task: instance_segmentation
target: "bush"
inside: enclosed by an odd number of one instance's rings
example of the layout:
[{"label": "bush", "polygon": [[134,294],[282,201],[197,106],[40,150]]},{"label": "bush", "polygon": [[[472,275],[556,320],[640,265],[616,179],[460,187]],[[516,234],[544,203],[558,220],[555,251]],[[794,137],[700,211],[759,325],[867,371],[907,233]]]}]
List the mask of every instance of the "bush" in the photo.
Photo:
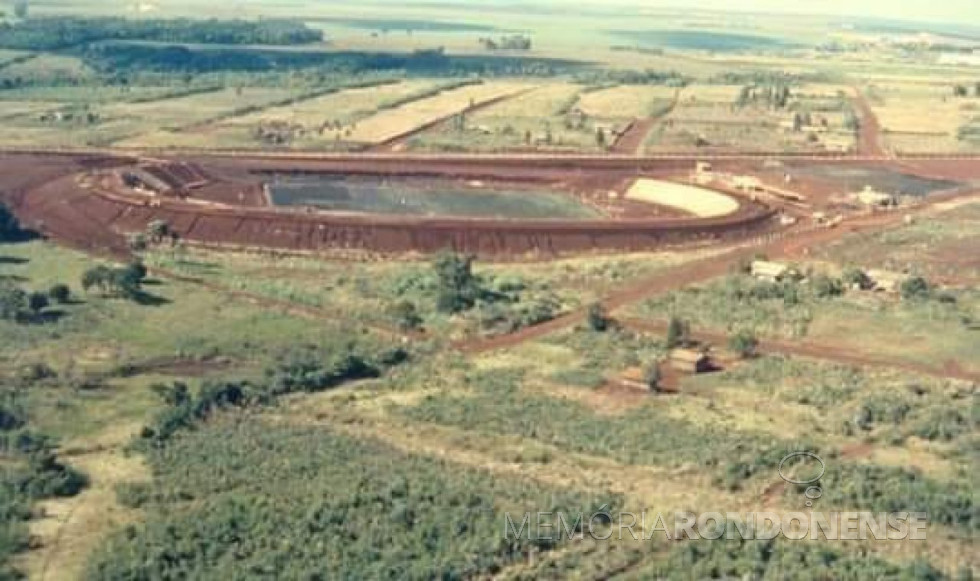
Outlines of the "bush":
[{"label": "bush", "polygon": [[23,237],[24,233],[17,219],[4,204],[0,203],[0,242],[6,242],[19,240]]},{"label": "bush", "polygon": [[57,304],[67,304],[71,299],[71,293],[70,289],[67,285],[59,283],[52,286],[48,291],[48,297]]},{"label": "bush", "polygon": [[586,317],[586,322],[589,329],[596,332],[603,332],[609,329],[611,325],[610,319],[604,307],[599,303],[593,303],[588,307]]},{"label": "bush", "polygon": [[391,308],[391,314],[400,330],[405,331],[415,331],[421,329],[424,321],[417,308],[413,302],[405,300],[397,303]]},{"label": "bush", "polygon": [[32,313],[36,315],[49,306],[50,302],[47,294],[40,292],[33,292],[29,294],[27,299],[28,307]]},{"label": "bush", "polygon": [[87,292],[94,288],[98,288],[103,295],[136,300],[141,295],[142,291],[141,285],[147,274],[146,266],[139,262],[134,262],[124,267],[118,268],[113,268],[101,265],[89,269],[83,273],[81,284],[83,289]]},{"label": "bush", "polygon": [[661,388],[662,373],[661,373],[659,365],[657,362],[653,362],[646,367],[643,374],[644,382],[651,391],[655,392],[659,392]]},{"label": "bush", "polygon": [[478,278],[472,273],[473,256],[462,256],[456,253],[446,252],[437,256],[433,264],[438,279],[437,296],[437,309],[442,312],[453,314],[470,309],[474,306],[482,294]]},{"label": "bush", "polygon": [[27,293],[5,281],[0,280],[0,319],[11,320],[15,320],[20,317],[27,305]]},{"label": "bush", "polygon": [[747,359],[756,356],[759,342],[756,336],[751,331],[743,330],[729,337],[728,344],[729,349],[737,354],[744,359]]},{"label": "bush", "polygon": [[862,270],[854,267],[846,268],[842,275],[842,280],[848,287],[863,290],[868,290],[872,288],[874,284],[870,277]]},{"label": "bush", "polygon": [[844,291],[844,285],[841,279],[837,279],[824,275],[816,275],[811,282],[814,293],[818,298],[825,298],[836,297],[842,295]]},{"label": "bush", "polygon": [[931,293],[931,287],[928,281],[922,277],[916,277],[908,278],[900,284],[900,292],[902,299],[911,301],[928,299]]},{"label": "bush", "polygon": [[690,326],[688,322],[684,321],[677,317],[671,317],[668,326],[666,337],[666,345],[668,349],[672,349],[689,344],[691,339]]}]

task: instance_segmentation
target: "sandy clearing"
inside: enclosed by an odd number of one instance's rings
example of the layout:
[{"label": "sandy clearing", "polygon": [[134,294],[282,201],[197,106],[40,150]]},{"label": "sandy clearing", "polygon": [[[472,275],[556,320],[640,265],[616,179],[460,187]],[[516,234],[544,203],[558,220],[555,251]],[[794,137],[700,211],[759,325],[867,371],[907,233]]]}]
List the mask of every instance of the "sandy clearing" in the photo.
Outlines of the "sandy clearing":
[{"label": "sandy clearing", "polygon": [[665,181],[644,178],[640,178],[635,181],[626,194],[626,199],[665,206],[681,210],[699,217],[717,217],[731,214],[738,210],[739,206],[738,202],[730,196],[703,188]]}]

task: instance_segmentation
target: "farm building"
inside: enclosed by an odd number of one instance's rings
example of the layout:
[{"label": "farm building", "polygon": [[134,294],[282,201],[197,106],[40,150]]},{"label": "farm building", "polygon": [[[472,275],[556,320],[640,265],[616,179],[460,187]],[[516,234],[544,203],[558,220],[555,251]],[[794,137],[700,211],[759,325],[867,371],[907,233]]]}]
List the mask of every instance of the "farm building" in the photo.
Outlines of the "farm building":
[{"label": "farm building", "polygon": [[892,205],[895,197],[890,194],[876,190],[870,186],[866,186],[862,191],[852,194],[852,197],[856,199],[861,203],[869,207],[876,206],[880,207]]},{"label": "farm building", "polygon": [[871,289],[888,293],[898,293],[903,282],[908,278],[905,274],[882,270],[871,269],[865,272],[872,283]]},{"label": "farm building", "polygon": [[791,273],[791,269],[789,265],[781,263],[760,260],[756,260],[751,263],[750,272],[753,277],[771,282],[775,282],[780,280]]},{"label": "farm building", "polygon": [[671,351],[668,357],[668,361],[672,369],[681,372],[695,374],[708,372],[712,370],[712,364],[709,356],[704,352],[696,349],[684,348],[679,348]]},{"label": "farm building", "polygon": [[696,163],[694,172],[691,177],[693,182],[701,185],[705,185],[713,181],[716,177],[713,171],[711,163],[702,161]]}]

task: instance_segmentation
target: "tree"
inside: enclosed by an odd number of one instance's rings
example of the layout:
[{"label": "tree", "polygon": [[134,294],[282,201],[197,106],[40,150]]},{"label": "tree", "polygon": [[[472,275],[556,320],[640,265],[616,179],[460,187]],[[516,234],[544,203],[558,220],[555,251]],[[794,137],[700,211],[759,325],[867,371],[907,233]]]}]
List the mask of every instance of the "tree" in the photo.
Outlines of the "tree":
[{"label": "tree", "polygon": [[596,128],[596,133],[595,137],[597,146],[601,148],[604,148],[606,144],[606,134],[604,129],[600,127]]},{"label": "tree", "polygon": [[677,317],[671,317],[668,326],[666,341],[667,349],[673,349],[690,343],[690,327],[688,323]]},{"label": "tree", "polygon": [[28,17],[29,9],[29,4],[28,0],[17,0],[14,4],[14,14],[16,18],[23,20]]},{"label": "tree", "polygon": [[147,226],[147,234],[154,243],[160,243],[165,237],[169,236],[171,231],[170,228],[169,223],[164,220],[152,220]]},{"label": "tree", "polygon": [[0,242],[11,241],[19,239],[24,234],[15,216],[11,213],[7,207],[0,203]]},{"label": "tree", "polygon": [[655,392],[659,392],[661,389],[662,374],[658,362],[654,362],[649,364],[644,371],[644,382],[651,391]]},{"label": "tree", "polygon": [[8,283],[0,281],[0,319],[11,320],[15,319],[19,317],[26,303],[26,293],[22,290]]},{"label": "tree", "polygon": [[927,280],[922,277],[912,277],[902,282],[900,286],[900,293],[903,300],[920,300],[927,299],[931,293],[931,286]]},{"label": "tree", "polygon": [[442,252],[436,258],[433,265],[437,275],[438,281],[437,307],[441,312],[456,313],[472,308],[482,293],[478,278],[472,273],[473,256],[464,256],[451,252]]},{"label": "tree", "polygon": [[66,284],[58,283],[51,287],[48,292],[48,297],[57,304],[66,304],[70,301],[71,295],[70,289]]},{"label": "tree", "polygon": [[135,262],[121,268],[112,268],[102,265],[91,268],[84,272],[81,281],[82,288],[87,292],[94,288],[98,288],[103,295],[113,295],[125,298],[135,298],[141,291],[141,285],[146,275],[146,268],[141,263]]},{"label": "tree", "polygon": [[813,278],[811,283],[814,290],[815,295],[820,298],[836,297],[842,295],[844,290],[844,286],[841,280],[824,275],[818,275]]},{"label": "tree", "polygon": [[793,132],[800,132],[802,129],[804,124],[804,120],[802,116],[799,112],[795,112],[793,118]]},{"label": "tree", "polygon": [[131,235],[128,240],[128,244],[131,250],[135,252],[142,252],[148,249],[148,242],[146,234],[139,232]]},{"label": "tree", "polygon": [[587,310],[586,321],[589,329],[596,332],[603,332],[609,329],[610,325],[610,320],[604,307],[599,303],[592,303]]},{"label": "tree", "polygon": [[148,275],[148,271],[145,265],[140,260],[135,260],[126,265],[122,270],[123,272],[123,276],[127,277],[131,282],[142,283]]},{"label": "tree", "polygon": [[752,86],[746,85],[741,88],[737,101],[737,107],[741,109],[748,105],[752,98]]},{"label": "tree", "polygon": [[968,97],[968,90],[966,86],[958,84],[954,86],[954,97]]},{"label": "tree", "polygon": [[851,267],[844,270],[842,274],[842,280],[848,287],[863,290],[871,289],[874,284],[870,277],[862,270],[854,267]]},{"label": "tree", "polygon": [[746,359],[756,356],[759,342],[756,336],[751,331],[743,330],[729,337],[728,344],[730,350],[738,354],[741,358]]},{"label": "tree", "polygon": [[401,301],[392,307],[392,314],[396,321],[400,330],[405,331],[414,331],[422,329],[423,319],[419,313],[415,304],[409,301]]},{"label": "tree", "polygon": [[44,293],[40,292],[33,292],[29,294],[27,299],[28,307],[34,316],[38,315],[50,304],[48,296]]}]

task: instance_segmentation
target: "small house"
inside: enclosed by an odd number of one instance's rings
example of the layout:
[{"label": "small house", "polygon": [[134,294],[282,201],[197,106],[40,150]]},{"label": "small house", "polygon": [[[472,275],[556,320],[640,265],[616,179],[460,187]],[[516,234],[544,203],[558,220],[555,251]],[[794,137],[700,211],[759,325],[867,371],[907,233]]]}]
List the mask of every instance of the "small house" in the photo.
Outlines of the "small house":
[{"label": "small house", "polygon": [[750,266],[750,273],[755,278],[771,282],[777,282],[791,273],[790,266],[782,263],[759,260],[754,260]]},{"label": "small house", "polygon": [[668,362],[671,368],[679,372],[693,374],[705,373],[712,370],[712,366],[710,358],[706,353],[700,350],[688,348],[678,348],[671,351],[668,357]]}]

